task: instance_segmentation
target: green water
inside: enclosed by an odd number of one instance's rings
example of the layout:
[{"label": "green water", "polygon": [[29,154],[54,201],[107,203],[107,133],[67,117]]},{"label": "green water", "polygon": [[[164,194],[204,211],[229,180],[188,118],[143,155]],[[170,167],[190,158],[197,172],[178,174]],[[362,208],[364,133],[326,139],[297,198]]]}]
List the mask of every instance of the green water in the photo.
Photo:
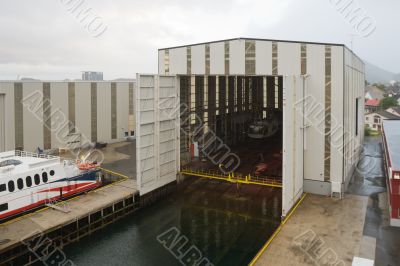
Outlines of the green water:
[{"label": "green water", "polygon": [[193,179],[188,181],[173,194],[153,205],[128,216],[98,232],[80,241],[65,248],[66,256],[77,265],[182,265],[173,253],[173,242],[165,242],[167,248],[162,245],[157,238],[162,234],[161,239],[183,240],[188,239],[186,245],[176,245],[175,252],[178,256],[193,247],[198,248],[201,258],[206,258],[215,265],[247,265],[277,227],[280,221],[281,207],[281,190],[266,187],[247,185],[240,186],[239,195],[236,185],[225,182],[221,182],[199,179]]}]

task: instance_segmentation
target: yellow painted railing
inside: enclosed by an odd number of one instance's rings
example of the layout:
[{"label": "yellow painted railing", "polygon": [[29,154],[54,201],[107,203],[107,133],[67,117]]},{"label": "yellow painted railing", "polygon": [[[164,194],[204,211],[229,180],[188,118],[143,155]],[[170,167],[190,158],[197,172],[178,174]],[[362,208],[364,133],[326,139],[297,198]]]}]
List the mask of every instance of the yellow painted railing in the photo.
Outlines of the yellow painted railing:
[{"label": "yellow painted railing", "polygon": [[281,180],[269,178],[260,177],[248,175],[243,176],[234,173],[224,174],[220,172],[209,170],[203,170],[181,169],[180,173],[185,175],[202,177],[212,179],[220,180],[234,183],[249,184],[259,185],[271,187],[282,188],[282,184]]}]

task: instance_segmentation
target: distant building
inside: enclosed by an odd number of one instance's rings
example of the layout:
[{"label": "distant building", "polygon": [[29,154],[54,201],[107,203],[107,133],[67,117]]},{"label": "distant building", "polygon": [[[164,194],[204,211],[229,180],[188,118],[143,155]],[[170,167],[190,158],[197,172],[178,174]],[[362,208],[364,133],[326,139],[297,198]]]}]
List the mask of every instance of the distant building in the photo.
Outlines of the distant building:
[{"label": "distant building", "polygon": [[368,100],[374,99],[381,100],[384,98],[384,91],[375,86],[373,86],[369,85],[371,86],[367,86],[365,90],[365,99]]},{"label": "distant building", "polygon": [[102,81],[103,79],[103,72],[86,71],[83,71],[82,74],[82,80],[91,81]]},{"label": "distant building", "polygon": [[386,110],[386,111],[395,115],[396,115],[400,116],[400,106],[395,106],[397,107],[391,107]]},{"label": "distant building", "polygon": [[384,154],[384,166],[386,174],[389,201],[390,223],[391,226],[400,226],[400,155],[399,151],[400,143],[400,121],[384,121],[383,126],[383,134],[382,139]]},{"label": "distant building", "polygon": [[134,135],[135,128],[134,103],[134,81],[117,82],[111,81],[75,81],[71,82],[59,81],[0,81],[0,152],[19,149],[27,151],[36,151],[38,147],[45,150],[61,148],[78,148],[89,143],[102,142],[108,143],[122,141],[129,137]]},{"label": "distant building", "polygon": [[366,114],[377,111],[379,109],[380,101],[381,100],[375,99],[370,99],[365,102],[365,113],[368,113]]},{"label": "distant building", "polygon": [[396,115],[384,110],[378,110],[378,111],[366,114],[365,117],[365,125],[366,127],[376,131],[381,131],[382,129],[382,124],[384,120],[400,120],[400,116]]}]

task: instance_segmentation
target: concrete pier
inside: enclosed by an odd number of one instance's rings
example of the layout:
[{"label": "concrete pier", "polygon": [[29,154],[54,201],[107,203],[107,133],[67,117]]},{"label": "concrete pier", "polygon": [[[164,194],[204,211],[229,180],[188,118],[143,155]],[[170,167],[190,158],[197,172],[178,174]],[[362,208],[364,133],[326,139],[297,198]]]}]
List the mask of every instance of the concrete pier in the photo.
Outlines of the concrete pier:
[{"label": "concrete pier", "polygon": [[[0,265],[29,265],[41,260],[50,258],[55,249],[61,250],[63,246],[76,241],[85,236],[90,234],[95,231],[134,211],[137,207],[138,195],[135,180],[126,179],[73,198],[62,203],[65,208],[68,208],[68,212],[62,212],[56,209],[48,207],[4,223],[0,225]],[[40,253],[38,248],[38,239],[45,240],[45,245],[40,245]],[[32,251],[32,243],[36,245]]]}]

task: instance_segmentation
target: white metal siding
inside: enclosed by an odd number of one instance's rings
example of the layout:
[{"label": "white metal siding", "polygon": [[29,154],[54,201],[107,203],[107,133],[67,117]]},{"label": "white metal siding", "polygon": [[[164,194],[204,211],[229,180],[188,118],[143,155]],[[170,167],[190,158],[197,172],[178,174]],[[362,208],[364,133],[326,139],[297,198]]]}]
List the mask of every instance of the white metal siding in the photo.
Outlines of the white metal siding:
[{"label": "white metal siding", "polygon": [[272,73],[272,42],[268,41],[256,41],[256,74],[259,75],[271,75]]},{"label": "white metal siding", "polygon": [[[187,72],[187,48],[185,47],[181,47],[183,48],[179,48],[171,49],[169,51],[169,74],[186,74]],[[164,61],[161,62],[164,63]]]},{"label": "white metal siding", "polygon": [[230,73],[228,74],[235,75],[244,75],[245,73],[245,41],[243,40],[233,40],[229,42],[230,47],[229,50],[229,59],[230,65],[229,64]]},{"label": "white metal siding", "polygon": [[[346,185],[347,185],[359,159],[360,145],[363,141],[364,137],[364,120],[360,120],[358,135],[355,131],[355,119],[356,115],[355,112],[356,108],[355,106],[356,98],[363,100],[364,94],[364,85],[365,76],[363,62],[357,58],[349,49],[345,48],[344,52],[345,54],[345,74],[344,103],[344,127],[345,131],[344,138],[344,176]],[[362,107],[359,112],[364,112]]]},{"label": "white metal siding", "polygon": [[287,43],[279,42],[278,45],[278,71],[279,75],[300,75],[301,71],[300,50],[301,47],[299,43]]},{"label": "white metal siding", "polygon": [[165,74],[165,50],[159,50],[158,53],[158,73],[163,74]]},{"label": "white metal siding", "polygon": [[6,151],[5,150],[5,99],[5,94],[0,94],[0,152]]},{"label": "white metal siding", "polygon": [[191,70],[192,74],[205,74],[205,45],[196,45],[191,47],[191,57],[192,63]]},{"label": "white metal siding", "polygon": [[210,44],[210,73],[214,74],[215,75],[224,75],[225,73],[225,69],[224,48],[224,42],[217,42],[219,43],[214,43]]},{"label": "white metal siding", "polygon": [[331,182],[338,182],[342,183],[343,179],[343,134],[344,130],[343,123],[343,66],[343,47],[332,46],[332,75],[331,112],[331,171]]},{"label": "white metal siding", "polygon": [[29,151],[36,151],[39,146],[42,150],[44,148],[43,135],[43,83],[39,82],[30,82],[24,83],[23,90],[23,100],[32,97],[37,97],[38,101],[38,108],[34,107],[33,108],[34,111],[28,110],[27,106],[23,106],[23,123],[24,133],[23,137],[24,145],[24,150]]},{"label": "white metal siding", "polygon": [[[125,131],[129,131],[128,127],[128,123],[129,117],[128,119],[129,111],[129,83],[117,83],[117,135],[117,139],[121,140],[124,136],[125,135]],[[130,134],[130,132],[127,133]]]},{"label": "white metal siding", "polygon": [[64,147],[67,145],[66,141],[66,137],[69,132],[69,128],[68,123],[69,119],[68,114],[68,83],[66,82],[64,83],[54,82],[50,84],[50,100],[52,108],[51,123],[51,147]]},{"label": "white metal siding", "polygon": [[97,137],[98,141],[107,142],[111,140],[111,83],[107,82],[108,83],[97,83]]},{"label": "white metal siding", "polygon": [[5,149],[6,151],[15,149],[15,132],[14,109],[14,82],[0,82],[0,94],[4,94],[4,100],[5,113],[4,111],[5,119]]},{"label": "white metal siding", "polygon": [[305,173],[304,178],[313,180],[324,181],[324,132],[325,128],[324,124],[325,94],[325,47],[320,45],[313,45],[307,44],[307,72],[310,76],[306,80],[305,93],[306,103],[305,113],[306,125],[309,125],[305,131]]},{"label": "white metal siding", "polygon": [[176,180],[177,175],[179,168],[179,132],[180,128],[179,121],[179,94],[179,88],[175,77],[171,76],[158,76],[137,74],[136,99],[136,128],[137,134],[136,153],[137,182],[141,196],[142,195]]},{"label": "white metal siding", "polygon": [[75,109],[76,132],[81,134],[81,143],[86,144],[91,141],[91,82],[85,82],[83,83],[76,83],[75,88],[75,100],[76,98]]},{"label": "white metal siding", "polygon": [[303,99],[303,78],[298,75],[289,75],[284,78],[283,93],[283,170],[282,177],[283,181],[282,204],[282,216],[286,216],[293,206],[302,195],[303,191],[303,115],[302,117],[303,107],[302,103],[299,105],[295,104]]}]

